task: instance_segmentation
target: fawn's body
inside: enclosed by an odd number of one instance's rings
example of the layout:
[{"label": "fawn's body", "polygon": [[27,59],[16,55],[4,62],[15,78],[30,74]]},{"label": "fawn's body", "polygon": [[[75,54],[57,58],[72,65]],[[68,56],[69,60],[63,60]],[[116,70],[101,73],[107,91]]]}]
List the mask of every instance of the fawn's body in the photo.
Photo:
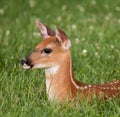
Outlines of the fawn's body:
[{"label": "fawn's body", "polygon": [[34,51],[26,58],[22,59],[21,64],[22,62],[23,67],[27,69],[34,68],[45,68],[46,80],[46,90],[48,97],[49,100],[54,101],[63,102],[66,100],[75,100],[78,94],[79,93],[82,98],[83,99],[87,98],[90,99],[94,96],[96,96],[96,98],[109,99],[111,99],[115,97],[120,97],[120,80],[114,82],[103,84],[95,84],[89,85],[78,82],[74,77],[73,71],[72,68],[72,63],[70,51],[69,49],[71,45],[71,43],[70,41],[64,32],[59,29],[56,30],[56,33],[54,32],[49,28],[44,25],[38,21],[37,20],[36,24],[41,34],[41,36],[45,39],[39,44],[38,44]]}]

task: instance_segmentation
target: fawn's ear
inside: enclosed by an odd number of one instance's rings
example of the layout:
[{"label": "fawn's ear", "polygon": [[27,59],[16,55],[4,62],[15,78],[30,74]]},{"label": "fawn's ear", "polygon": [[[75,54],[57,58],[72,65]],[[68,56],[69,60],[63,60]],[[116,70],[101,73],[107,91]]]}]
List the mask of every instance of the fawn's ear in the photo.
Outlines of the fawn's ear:
[{"label": "fawn's ear", "polygon": [[63,31],[58,28],[56,28],[56,36],[59,41],[63,47],[65,49],[69,49],[71,45],[71,42],[67,36]]},{"label": "fawn's ear", "polygon": [[38,20],[35,21],[35,22],[38,29],[40,33],[43,38],[47,38],[51,36],[55,36],[55,32],[50,29],[50,28],[43,24]]}]

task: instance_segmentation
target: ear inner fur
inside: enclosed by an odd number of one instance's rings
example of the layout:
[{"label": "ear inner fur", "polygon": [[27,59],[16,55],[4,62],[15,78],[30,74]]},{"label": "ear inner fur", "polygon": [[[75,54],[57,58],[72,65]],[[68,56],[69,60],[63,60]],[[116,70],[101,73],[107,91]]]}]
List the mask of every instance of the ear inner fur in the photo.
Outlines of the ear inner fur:
[{"label": "ear inner fur", "polygon": [[53,31],[51,30],[53,29],[51,29],[47,26],[41,23],[40,21],[36,20],[35,22],[38,29],[40,33],[43,38],[47,38],[51,36],[55,36],[55,32]]},{"label": "ear inner fur", "polygon": [[67,36],[63,31],[58,28],[56,28],[56,36],[59,41],[63,47],[65,49],[69,49],[71,45],[71,42]]}]

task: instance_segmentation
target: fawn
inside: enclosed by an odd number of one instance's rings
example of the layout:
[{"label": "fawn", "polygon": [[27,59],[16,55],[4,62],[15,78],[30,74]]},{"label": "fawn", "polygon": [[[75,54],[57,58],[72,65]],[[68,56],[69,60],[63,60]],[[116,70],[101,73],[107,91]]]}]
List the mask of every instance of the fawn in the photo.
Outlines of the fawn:
[{"label": "fawn", "polygon": [[74,74],[72,69],[72,65],[71,54],[69,49],[71,45],[71,42],[67,36],[63,31],[58,28],[57,27],[55,32],[53,31],[48,27],[37,20],[36,23],[37,28],[38,28],[41,35],[43,39],[41,43],[38,44],[33,52],[27,57],[22,59],[21,62],[22,66],[26,69],[37,68],[45,68],[46,80],[46,90],[48,97],[49,100],[52,101],[63,102],[67,100],[75,100],[79,93],[83,100],[87,98],[90,99],[95,96],[96,98],[107,99],[111,99],[116,97],[120,97],[120,80],[115,81],[113,82],[101,84],[86,84],[79,82],[74,78]]}]

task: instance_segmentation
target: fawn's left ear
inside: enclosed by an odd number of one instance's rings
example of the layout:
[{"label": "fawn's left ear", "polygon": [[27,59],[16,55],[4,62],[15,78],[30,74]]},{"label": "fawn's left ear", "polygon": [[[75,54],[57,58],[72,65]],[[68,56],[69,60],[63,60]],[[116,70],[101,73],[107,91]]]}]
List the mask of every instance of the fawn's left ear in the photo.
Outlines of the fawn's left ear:
[{"label": "fawn's left ear", "polygon": [[63,47],[65,49],[69,49],[71,45],[71,42],[67,36],[63,31],[58,28],[56,28],[56,36],[59,41]]},{"label": "fawn's left ear", "polygon": [[55,32],[50,29],[50,28],[43,24],[38,20],[35,21],[35,22],[38,29],[39,29],[40,33],[43,38],[47,38],[51,36],[55,36]]}]

